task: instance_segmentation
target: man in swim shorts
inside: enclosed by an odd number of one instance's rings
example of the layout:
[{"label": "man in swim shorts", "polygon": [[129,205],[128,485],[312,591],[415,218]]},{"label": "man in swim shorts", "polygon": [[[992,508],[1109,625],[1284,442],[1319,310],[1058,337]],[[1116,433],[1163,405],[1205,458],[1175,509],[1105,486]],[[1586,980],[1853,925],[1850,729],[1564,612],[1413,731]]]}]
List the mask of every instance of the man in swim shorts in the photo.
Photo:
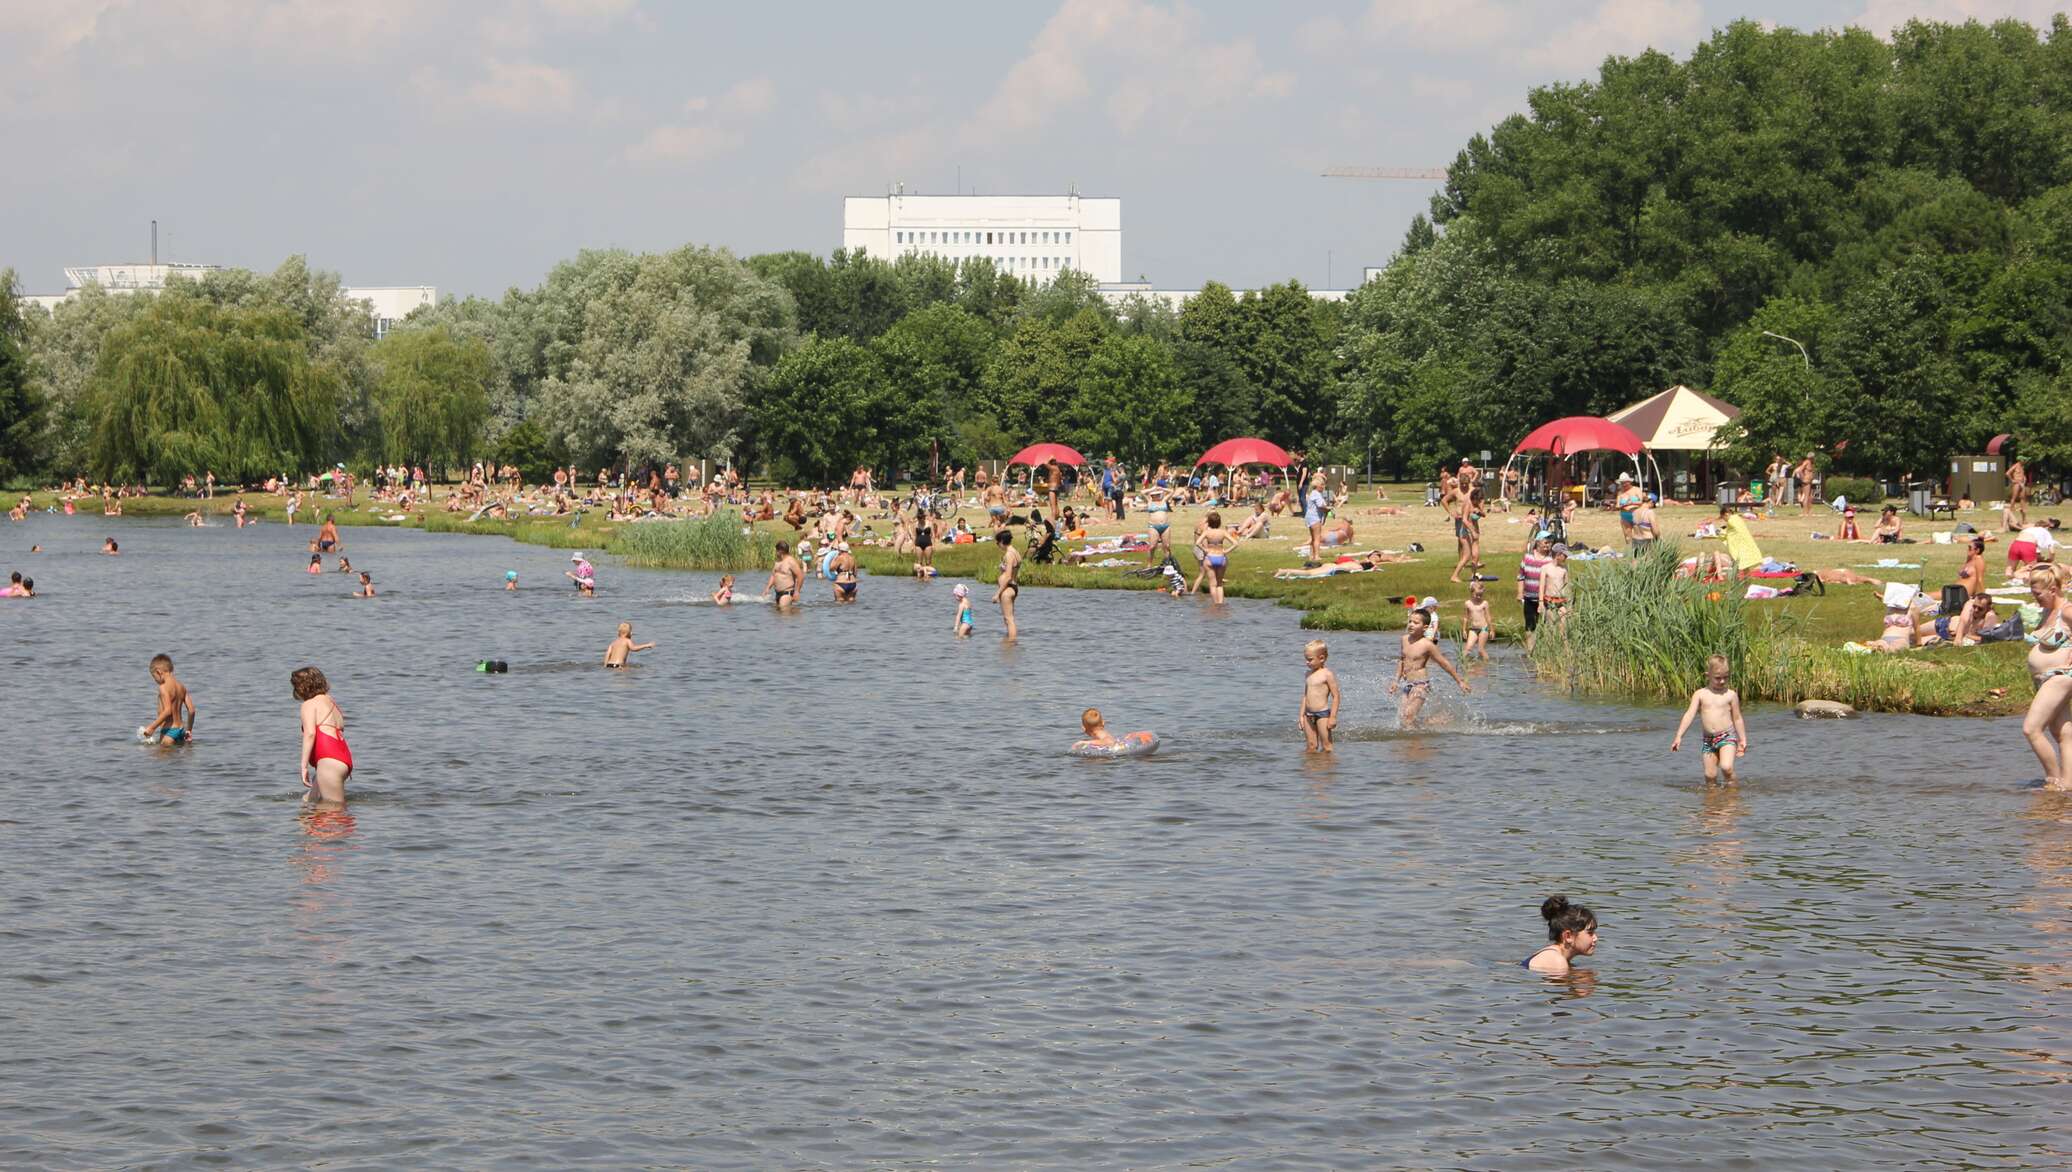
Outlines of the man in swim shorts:
[{"label": "man in swim shorts", "polygon": [[797,605],[799,589],[805,575],[804,565],[791,553],[789,542],[779,541],[775,545],[776,560],[765,588],[777,609],[781,611],[792,609]]},{"label": "man in swim shorts", "polygon": [[182,683],[175,678],[171,658],[159,653],[149,663],[150,674],[156,683],[159,701],[158,713],[154,720],[139,730],[140,738],[150,743],[165,744],[183,744],[191,737],[195,722],[195,709],[191,696]]}]

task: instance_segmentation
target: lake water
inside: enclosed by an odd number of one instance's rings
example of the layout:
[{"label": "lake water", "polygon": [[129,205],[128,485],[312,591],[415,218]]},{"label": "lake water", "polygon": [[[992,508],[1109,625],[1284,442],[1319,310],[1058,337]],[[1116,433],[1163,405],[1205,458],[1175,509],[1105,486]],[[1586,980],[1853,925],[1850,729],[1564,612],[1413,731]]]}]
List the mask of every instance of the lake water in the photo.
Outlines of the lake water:
[{"label": "lake water", "polygon": [[[488,539],[348,528],[346,551],[384,593],[356,602],[344,574],[304,575],[308,530],[39,517],[0,532],[7,563],[36,577],[43,598],[1,601],[0,1165],[888,1167],[2044,1167],[2072,1163],[2072,801],[2041,791],[2016,723],[1885,717],[1822,724],[1758,709],[1743,786],[1706,792],[1695,752],[1667,753],[1677,711],[1579,703],[1544,692],[1501,656],[1465,699],[1441,681],[1433,731],[1393,731],[1390,637],[1331,634],[1348,735],[1335,760],[1305,759],[1295,721],[1305,637],[1292,610],[1107,592],[1029,590],[1019,648],[999,644],[997,611],[979,604],[980,637],[955,641],[950,585],[866,578],[859,606],[835,608],[817,582],[802,614],[696,604],[717,576],[628,570],[601,558],[599,598],[566,588],[567,553]],[[307,662],[327,671],[358,763],[346,814],[298,818],[297,718],[287,674]],[[1545,939],[1536,906],[1555,891],[1595,907],[1604,933],[1588,979],[1548,982],[1518,964]],[[201,707],[195,744],[161,751],[133,741],[154,708],[147,658],[168,651]],[[1155,759],[1089,763],[1064,754],[1084,704],[1166,738]],[[620,619],[660,645],[622,674],[594,667]]]}]

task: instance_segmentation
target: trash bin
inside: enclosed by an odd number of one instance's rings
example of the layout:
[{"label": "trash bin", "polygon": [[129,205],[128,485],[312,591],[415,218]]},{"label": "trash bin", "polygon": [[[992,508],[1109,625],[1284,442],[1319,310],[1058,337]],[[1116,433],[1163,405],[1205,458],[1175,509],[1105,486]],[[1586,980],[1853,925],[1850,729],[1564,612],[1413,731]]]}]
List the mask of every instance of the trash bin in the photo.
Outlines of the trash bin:
[{"label": "trash bin", "polygon": [[1907,492],[1908,510],[1913,516],[1928,516],[1932,493],[1930,486],[1923,484],[1909,485]]},{"label": "trash bin", "polygon": [[1738,494],[1736,488],[1730,484],[1723,484],[1717,489],[1716,500],[1719,505],[1730,505],[1735,503]]}]

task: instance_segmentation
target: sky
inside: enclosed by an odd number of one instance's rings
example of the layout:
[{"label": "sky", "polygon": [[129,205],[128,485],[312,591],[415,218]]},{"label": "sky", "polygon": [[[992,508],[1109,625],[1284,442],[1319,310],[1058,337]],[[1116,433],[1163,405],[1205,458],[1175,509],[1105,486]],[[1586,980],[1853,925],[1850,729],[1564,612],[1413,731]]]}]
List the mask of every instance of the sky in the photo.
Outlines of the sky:
[{"label": "sky", "polygon": [[64,266],[148,260],[150,220],[160,221],[160,258],[270,269],[293,253],[358,285],[436,285],[444,296],[536,286],[555,263],[589,247],[659,250],[700,243],[746,255],[792,248],[825,254],[841,244],[841,196],[908,192],[1064,193],[1122,197],[1124,278],[1189,289],[1211,278],[1242,288],[1295,278],[1315,287],[1345,288],[1392,255],[1435,183],[1322,179],[1325,166],[1445,167],[1470,136],[1521,109],[1530,86],[1591,78],[1604,57],[1655,48],[1682,56],[1714,29],[1741,17],[1808,27],[1860,25],[1884,35],[1907,19],[2021,18],[2043,26],[2067,0],[1321,0],[1300,5],[1139,0],[1046,0],[1028,3],[710,4],[663,0],[0,0],[0,268],[14,267],[24,293],[61,292]]}]

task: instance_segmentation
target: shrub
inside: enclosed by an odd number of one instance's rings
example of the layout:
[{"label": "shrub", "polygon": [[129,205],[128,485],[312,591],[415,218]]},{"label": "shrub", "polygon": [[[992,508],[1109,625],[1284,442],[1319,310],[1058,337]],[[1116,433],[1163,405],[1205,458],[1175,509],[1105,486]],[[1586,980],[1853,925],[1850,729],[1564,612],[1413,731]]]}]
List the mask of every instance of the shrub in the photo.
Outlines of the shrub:
[{"label": "shrub", "polygon": [[1877,504],[1883,501],[1884,495],[1878,482],[1866,478],[1829,476],[1822,484],[1823,495],[1829,500],[1841,495],[1853,503],[1864,503]]}]

